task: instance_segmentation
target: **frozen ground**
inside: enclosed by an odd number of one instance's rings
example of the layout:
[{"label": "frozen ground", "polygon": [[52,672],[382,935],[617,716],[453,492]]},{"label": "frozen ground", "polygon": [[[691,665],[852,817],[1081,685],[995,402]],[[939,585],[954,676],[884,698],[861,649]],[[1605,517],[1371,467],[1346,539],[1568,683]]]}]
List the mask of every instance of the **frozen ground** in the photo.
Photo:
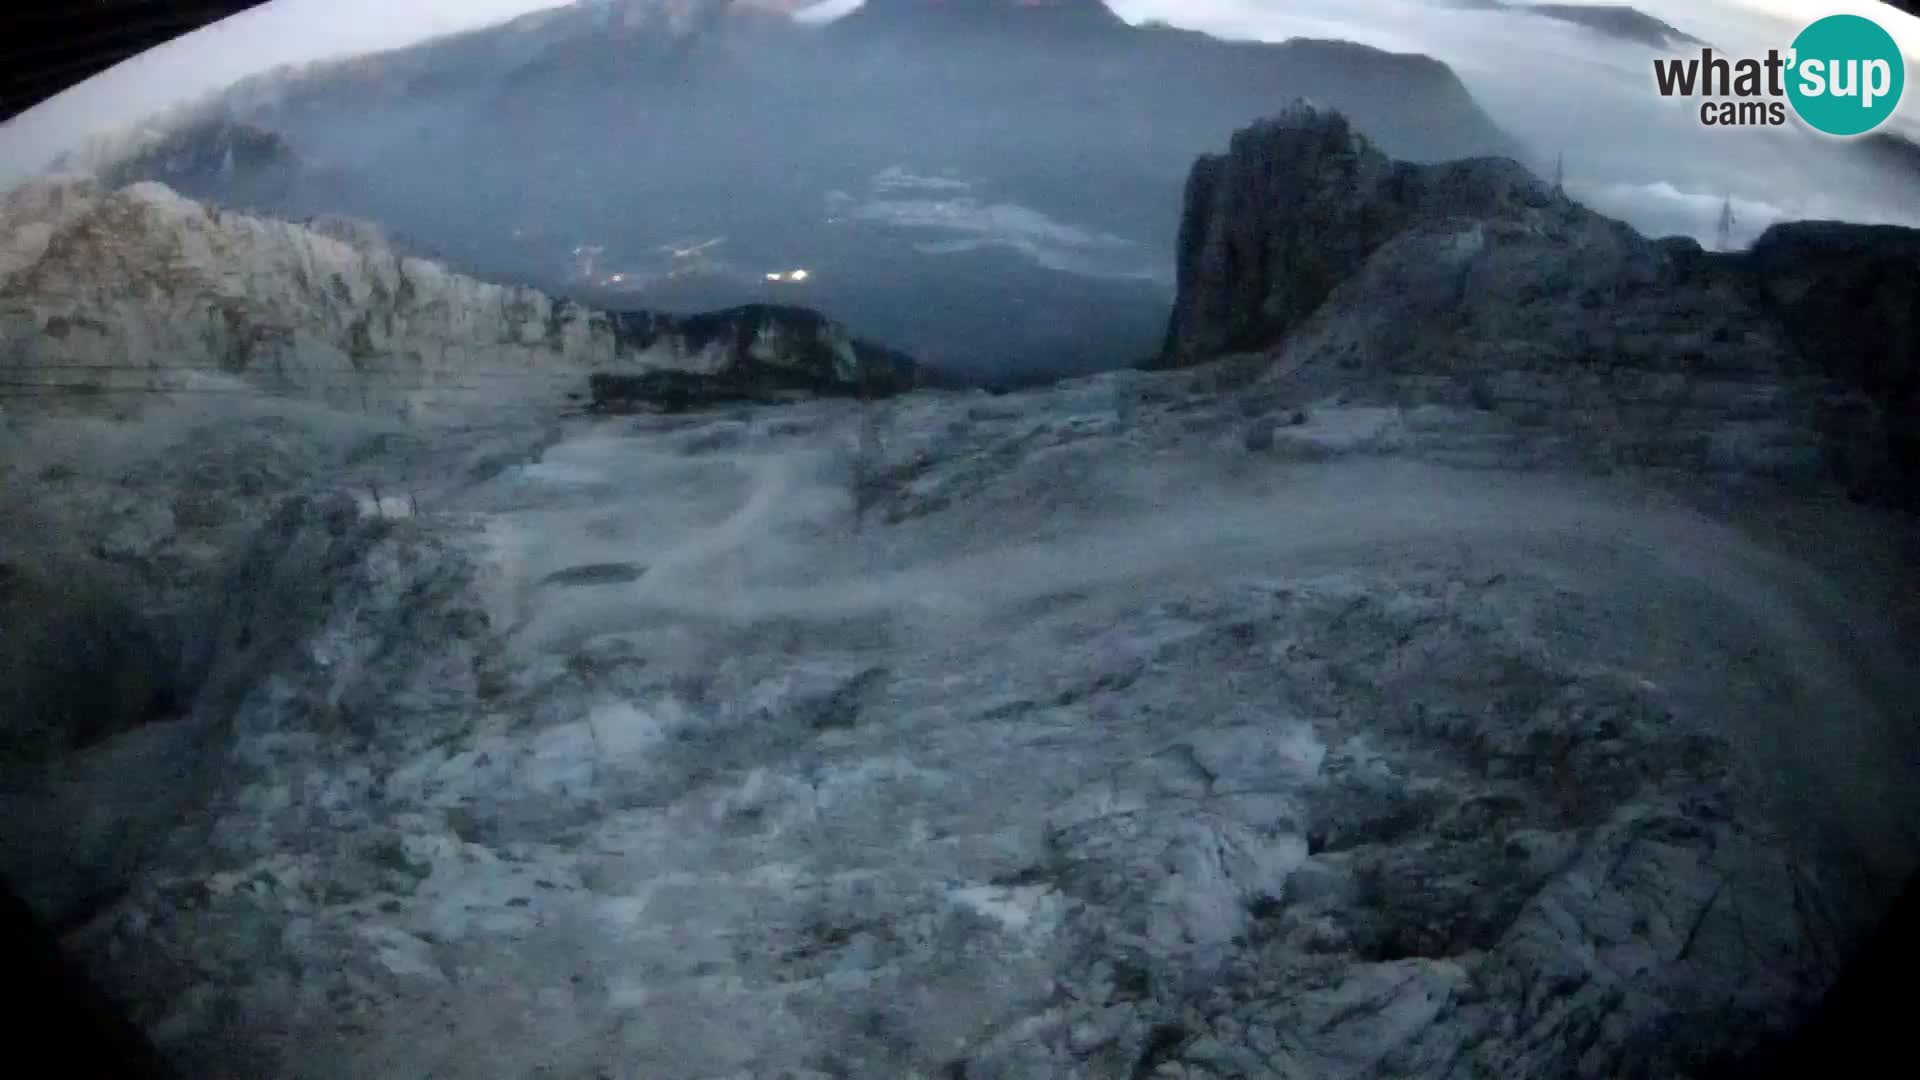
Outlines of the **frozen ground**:
[{"label": "frozen ground", "polygon": [[[1117,375],[1024,395],[945,396],[402,438],[262,501],[261,527],[230,561],[213,672],[192,716],[110,740],[17,800],[11,849],[35,851],[52,893],[112,852],[123,888],[69,938],[195,1075],[314,1077],[1258,1077],[1675,1076],[1797,1017],[1916,850],[1915,732],[1897,538],[1850,510],[1748,494],[1733,502],[1659,492],[1628,479],[1438,466],[1395,412],[1324,409],[1264,422],[1247,400],[1166,393],[1177,377]],[[208,798],[168,802],[187,776]]]}]

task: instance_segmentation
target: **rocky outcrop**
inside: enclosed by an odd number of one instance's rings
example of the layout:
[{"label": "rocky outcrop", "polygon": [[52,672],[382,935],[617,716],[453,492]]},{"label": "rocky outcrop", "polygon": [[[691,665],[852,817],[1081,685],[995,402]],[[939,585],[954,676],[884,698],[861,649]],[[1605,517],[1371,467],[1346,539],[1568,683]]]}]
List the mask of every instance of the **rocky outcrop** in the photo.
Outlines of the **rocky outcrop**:
[{"label": "rocky outcrop", "polygon": [[1653,241],[1568,199],[1512,161],[1486,158],[1431,166],[1391,162],[1332,113],[1299,106],[1239,134],[1227,156],[1202,159],[1190,179],[1179,270],[1180,292],[1160,363],[1177,367],[1232,353],[1263,352],[1275,361],[1274,374],[1304,391],[1388,404],[1452,406],[1493,415],[1532,433],[1558,458],[1596,466],[1714,471],[1817,483],[1838,480],[1864,496],[1902,498],[1920,472],[1915,451],[1911,343],[1916,234],[1840,224],[1777,229],[1750,254],[1716,257],[1687,240]]},{"label": "rocky outcrop", "polygon": [[[1641,276],[1651,271],[1654,250],[1624,225],[1581,210],[1513,160],[1489,158],[1423,165],[1391,161],[1336,113],[1300,101],[1277,116],[1238,132],[1226,154],[1203,157],[1190,173],[1183,219],[1176,305],[1161,363],[1175,367],[1230,353],[1268,348],[1284,341],[1327,301],[1336,288],[1357,277],[1391,241],[1413,233],[1461,228],[1457,249],[1441,261],[1456,270],[1486,250],[1486,225],[1507,222],[1554,243],[1576,246],[1591,259],[1595,279],[1623,272],[1630,255],[1639,254]],[[1406,301],[1431,306],[1453,301],[1450,280],[1438,295]],[[1408,330],[1400,312],[1387,321]],[[1425,283],[1443,284],[1439,274]]]},{"label": "rocky outcrop", "polygon": [[903,355],[857,340],[816,313],[792,308],[756,308],[689,318],[593,310],[530,288],[486,283],[392,251],[375,232],[328,220],[313,228],[207,208],[152,182],[109,191],[87,180],[68,179],[27,186],[0,203],[0,365],[15,397],[87,399],[190,389],[253,391],[408,414],[519,402],[546,403],[584,392],[588,371],[670,371],[751,388],[764,376],[772,389],[873,395],[913,384],[913,364]]},{"label": "rocky outcrop", "polygon": [[1335,286],[1353,276],[1386,240],[1422,221],[1455,217],[1507,217],[1554,202],[1546,188],[1515,162],[1486,158],[1426,167],[1394,162],[1378,151],[1340,115],[1300,101],[1277,116],[1236,133],[1227,154],[1203,156],[1191,172],[1186,191],[1178,261],[1178,297],[1162,361],[1169,366],[1273,344],[1321,306]]},{"label": "rocky outcrop", "polygon": [[674,410],[732,402],[772,402],[800,396],[883,397],[913,388],[916,368],[906,355],[863,343],[851,348],[840,327],[808,309],[765,305],[754,305],[688,317],[613,316],[621,337],[641,349],[664,340],[683,350],[702,352],[717,348],[736,358],[722,370],[711,373],[664,367],[640,372],[597,372],[588,380],[593,406],[605,411],[624,411],[639,407],[659,407]]}]

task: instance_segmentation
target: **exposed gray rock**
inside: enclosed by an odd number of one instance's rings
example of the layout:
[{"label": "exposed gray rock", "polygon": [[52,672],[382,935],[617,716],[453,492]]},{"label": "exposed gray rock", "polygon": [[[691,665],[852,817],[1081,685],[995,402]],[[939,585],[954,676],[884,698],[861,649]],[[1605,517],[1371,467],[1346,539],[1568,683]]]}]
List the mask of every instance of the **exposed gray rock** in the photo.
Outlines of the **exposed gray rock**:
[{"label": "exposed gray rock", "polygon": [[[9,797],[0,856],[45,870],[42,905],[101,896],[70,941],[193,1076],[475,1075],[1176,1077],[1682,1075],[1802,1018],[1911,855],[1899,833],[1912,819],[1905,652],[1834,583],[1722,522],[1562,476],[1469,475],[1390,459],[1432,453],[1424,433],[1469,430],[1477,409],[1325,405],[1272,431],[1284,468],[1248,463],[1244,392],[1193,391],[1205,370],[1113,376],[1000,397],[959,394],[570,422],[558,438],[507,446],[490,434],[355,437],[330,471],[291,473],[266,449],[320,439],[307,420],[209,427],[179,452],[149,454],[157,475],[205,475],[252,523],[218,564],[216,644],[187,724],[151,726],[83,753],[54,785]],[[1785,502],[1842,568],[1872,535],[1826,507]],[[149,560],[212,538],[210,516],[187,513]],[[119,479],[103,473],[50,492],[47,507],[80,506]],[[264,461],[283,494],[249,504],[245,461]],[[417,515],[353,490],[377,479],[384,493],[418,482]],[[852,485],[883,481],[861,522]]]}]

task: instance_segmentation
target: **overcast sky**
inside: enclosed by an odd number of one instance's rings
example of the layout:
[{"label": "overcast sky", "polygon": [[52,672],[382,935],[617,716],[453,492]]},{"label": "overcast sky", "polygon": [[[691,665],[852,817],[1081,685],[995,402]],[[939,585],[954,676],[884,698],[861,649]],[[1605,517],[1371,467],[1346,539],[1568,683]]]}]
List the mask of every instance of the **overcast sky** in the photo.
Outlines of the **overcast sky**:
[{"label": "overcast sky", "polygon": [[[1586,30],[1548,20],[1435,9],[1439,0],[1110,0],[1110,6],[1129,21],[1158,19],[1227,36],[1274,40],[1303,35],[1342,38],[1402,51],[1427,52],[1453,65],[1498,123],[1539,144],[1577,129],[1589,158],[1648,139],[1635,114],[1669,105],[1653,97],[1644,51],[1605,48]],[[217,90],[243,76],[281,64],[377,51],[555,6],[556,0],[275,0],[125,62],[0,127],[0,189],[10,186],[89,135],[128,127],[161,108]],[[1723,49],[1745,54],[1787,44],[1800,25],[1824,14],[1851,9],[1875,17],[1899,39],[1920,74],[1920,19],[1867,0],[1635,0],[1638,6]],[[1906,131],[1920,131],[1920,89],[1903,101],[1895,121]],[[1663,134],[1693,142],[1698,128],[1675,113]],[[1688,199],[1717,197],[1673,177]],[[858,0],[828,0],[820,9],[852,9]]]}]

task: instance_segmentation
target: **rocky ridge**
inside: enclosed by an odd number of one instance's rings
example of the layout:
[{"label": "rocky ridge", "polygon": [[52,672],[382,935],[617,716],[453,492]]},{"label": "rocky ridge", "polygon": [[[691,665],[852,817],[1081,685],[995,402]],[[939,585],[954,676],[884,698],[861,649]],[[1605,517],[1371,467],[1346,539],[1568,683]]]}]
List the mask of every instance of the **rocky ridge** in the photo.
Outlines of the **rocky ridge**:
[{"label": "rocky ridge", "polygon": [[857,339],[815,313],[793,308],[748,308],[692,318],[590,309],[530,288],[477,281],[432,262],[395,253],[374,231],[335,220],[304,226],[206,207],[149,181],[113,191],[73,178],[26,185],[0,204],[0,366],[17,392],[118,405],[143,392],[242,390],[319,401],[346,408],[421,416],[490,406],[551,405],[586,394],[588,372],[672,371],[766,391],[884,394],[913,385],[914,365],[903,355]]},{"label": "rocky ridge", "polygon": [[1868,498],[1907,500],[1920,480],[1911,329],[1920,293],[1920,232],[1837,224],[1777,226],[1746,254],[1712,255],[1687,240],[1650,240],[1573,202],[1515,162],[1489,158],[1426,166],[1390,161],[1336,114],[1301,105],[1237,135],[1228,154],[1202,159],[1189,179],[1179,267],[1180,291],[1161,363],[1176,367],[1231,354],[1266,356],[1269,387],[1407,410],[1409,438],[1459,442],[1462,418],[1487,452],[1518,444],[1540,460],[1600,469],[1649,468],[1842,486]]}]

